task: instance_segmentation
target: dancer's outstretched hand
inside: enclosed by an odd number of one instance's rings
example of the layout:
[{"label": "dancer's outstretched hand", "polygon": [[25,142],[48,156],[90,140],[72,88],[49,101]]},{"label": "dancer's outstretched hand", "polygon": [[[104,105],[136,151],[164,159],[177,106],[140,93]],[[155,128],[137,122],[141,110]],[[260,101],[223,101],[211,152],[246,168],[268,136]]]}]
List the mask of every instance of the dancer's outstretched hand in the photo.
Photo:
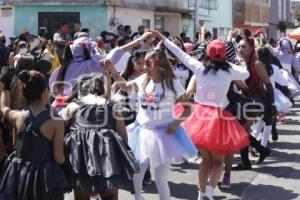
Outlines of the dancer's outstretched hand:
[{"label": "dancer's outstretched hand", "polygon": [[138,40],[143,41],[151,37],[152,37],[152,33],[150,32],[146,32],[141,36],[136,40]]},{"label": "dancer's outstretched hand", "polygon": [[106,73],[110,73],[111,72],[113,67],[111,61],[108,59],[104,59],[100,61],[100,63],[103,68],[103,72]]},{"label": "dancer's outstretched hand", "polygon": [[149,31],[152,35],[152,37],[155,37],[160,39],[161,40],[167,39],[166,38],[166,37],[158,31],[154,30],[149,30]]},{"label": "dancer's outstretched hand", "polygon": [[166,131],[167,133],[171,135],[175,133],[178,126],[178,125],[175,121],[171,123],[170,123]]}]

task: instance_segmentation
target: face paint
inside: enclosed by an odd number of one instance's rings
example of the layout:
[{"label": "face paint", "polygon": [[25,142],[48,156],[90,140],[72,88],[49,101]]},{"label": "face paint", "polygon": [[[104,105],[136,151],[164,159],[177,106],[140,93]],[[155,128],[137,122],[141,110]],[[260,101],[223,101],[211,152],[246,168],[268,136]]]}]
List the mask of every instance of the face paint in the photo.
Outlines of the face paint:
[{"label": "face paint", "polygon": [[70,31],[69,30],[68,27],[63,27],[62,30],[63,33],[66,34]]},{"label": "face paint", "polygon": [[97,43],[97,46],[101,49],[103,49],[105,47],[105,43],[102,41],[101,41]]}]

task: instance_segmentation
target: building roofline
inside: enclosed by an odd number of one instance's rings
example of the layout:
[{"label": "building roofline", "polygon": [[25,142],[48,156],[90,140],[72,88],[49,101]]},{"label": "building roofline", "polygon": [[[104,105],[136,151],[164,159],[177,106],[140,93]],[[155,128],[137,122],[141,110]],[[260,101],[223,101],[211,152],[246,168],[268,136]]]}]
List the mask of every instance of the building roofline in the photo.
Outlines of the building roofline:
[{"label": "building roofline", "polygon": [[46,0],[9,0],[4,0],[5,4],[10,5],[105,5],[105,0],[85,0],[84,2],[81,0],[82,1],[76,0],[69,1],[63,0],[54,1]]},{"label": "building roofline", "polygon": [[136,3],[132,3],[123,1],[119,1],[113,2],[107,1],[106,5],[109,6],[116,7],[120,7],[136,9],[153,10],[151,11],[166,12],[179,13],[189,15],[191,15],[193,11],[186,9],[179,8],[173,7],[165,7],[152,5],[148,5]]}]

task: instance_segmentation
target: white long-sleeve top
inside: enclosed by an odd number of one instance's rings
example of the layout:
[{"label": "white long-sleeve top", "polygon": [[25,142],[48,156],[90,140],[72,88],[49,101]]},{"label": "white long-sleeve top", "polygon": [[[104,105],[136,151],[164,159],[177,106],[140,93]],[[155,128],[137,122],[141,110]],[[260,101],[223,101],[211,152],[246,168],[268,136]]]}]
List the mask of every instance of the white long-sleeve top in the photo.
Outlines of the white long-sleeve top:
[{"label": "white long-sleeve top", "polygon": [[187,54],[179,48],[169,40],[165,38],[164,42],[165,46],[186,66],[195,73],[196,77],[196,94],[195,101],[200,104],[205,105],[223,108],[226,108],[229,102],[227,95],[231,82],[235,80],[244,80],[249,77],[249,73],[246,67],[242,67],[231,64],[231,68],[227,71],[219,70],[215,73],[211,71],[204,76],[203,72],[205,68],[202,62],[200,62]]}]

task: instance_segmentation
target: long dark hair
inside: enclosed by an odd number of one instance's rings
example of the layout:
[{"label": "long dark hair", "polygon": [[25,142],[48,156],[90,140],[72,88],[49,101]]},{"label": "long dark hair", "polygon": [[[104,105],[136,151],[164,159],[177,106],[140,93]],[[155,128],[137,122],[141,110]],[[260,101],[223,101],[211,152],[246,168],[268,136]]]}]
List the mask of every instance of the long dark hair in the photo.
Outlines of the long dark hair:
[{"label": "long dark hair", "polygon": [[273,69],[271,63],[272,65],[272,55],[269,49],[270,48],[264,47],[262,47],[257,50],[258,59],[264,64],[269,77],[273,74]]},{"label": "long dark hair", "polygon": [[40,100],[42,95],[42,94],[48,86],[45,76],[41,73],[37,71],[31,70],[32,71],[22,70],[18,75],[19,80],[20,80],[19,84],[19,88],[21,92],[21,93],[25,98],[27,101],[27,103],[32,103],[33,101]]},{"label": "long dark hair", "polygon": [[249,86],[249,90],[250,94],[254,94],[257,90],[261,96],[265,99],[267,99],[268,98],[264,91],[261,87],[261,81],[256,71],[256,67],[255,69],[257,58],[255,50],[255,43],[253,39],[252,37],[251,39],[251,33],[250,31],[246,29],[244,33],[245,35],[244,39],[243,40],[249,45],[251,49],[249,61],[247,64],[247,68],[250,73],[250,76],[251,80]]},{"label": "long dark hair", "polygon": [[297,40],[297,41],[294,47],[294,52],[296,53],[300,52],[300,48],[296,46],[299,44],[300,44],[300,40]]},{"label": "long dark hair", "polygon": [[[64,81],[67,70],[67,69],[73,58],[73,56],[70,45],[67,45],[64,51],[63,58],[61,65],[61,66],[59,69],[56,81],[61,83],[59,84],[55,84],[55,91],[56,91],[60,93],[64,92],[63,91],[63,87],[64,87],[63,81]],[[86,48],[84,48],[84,52],[85,60],[87,60],[91,59],[89,52]]]},{"label": "long dark hair", "polygon": [[229,72],[229,68],[231,67],[229,63],[224,60],[225,61],[214,61],[208,60],[203,63],[205,67],[204,71],[203,72],[204,75],[207,75],[212,70],[215,75],[217,72],[217,71],[221,70]]},{"label": "long dark hair", "polygon": [[[167,87],[168,88],[173,91],[173,92],[177,97],[177,93],[174,87],[174,83],[173,82],[176,78],[174,74],[173,68],[170,63],[166,54],[164,50],[160,49],[156,49],[146,54],[146,61],[148,58],[152,58],[155,60],[156,64],[159,69],[160,76],[161,80],[160,81],[162,86],[163,92],[161,99],[165,97],[165,83]],[[150,81],[150,78],[147,74],[146,77],[142,85],[144,91],[145,91],[147,86]]]},{"label": "long dark hair", "polygon": [[93,75],[89,75],[79,78],[76,82],[66,102],[69,103],[79,99],[80,96],[85,96],[89,94],[93,94],[99,96],[103,96],[105,93],[105,78],[102,76],[97,74],[91,74]]},{"label": "long dark hair", "polygon": [[128,80],[130,76],[134,73],[134,66],[135,66],[134,62],[135,62],[140,58],[144,58],[146,53],[146,51],[142,51],[136,50],[138,51],[134,51],[132,55],[130,57],[128,61],[127,65],[125,69],[121,74],[122,77],[126,80]]}]

